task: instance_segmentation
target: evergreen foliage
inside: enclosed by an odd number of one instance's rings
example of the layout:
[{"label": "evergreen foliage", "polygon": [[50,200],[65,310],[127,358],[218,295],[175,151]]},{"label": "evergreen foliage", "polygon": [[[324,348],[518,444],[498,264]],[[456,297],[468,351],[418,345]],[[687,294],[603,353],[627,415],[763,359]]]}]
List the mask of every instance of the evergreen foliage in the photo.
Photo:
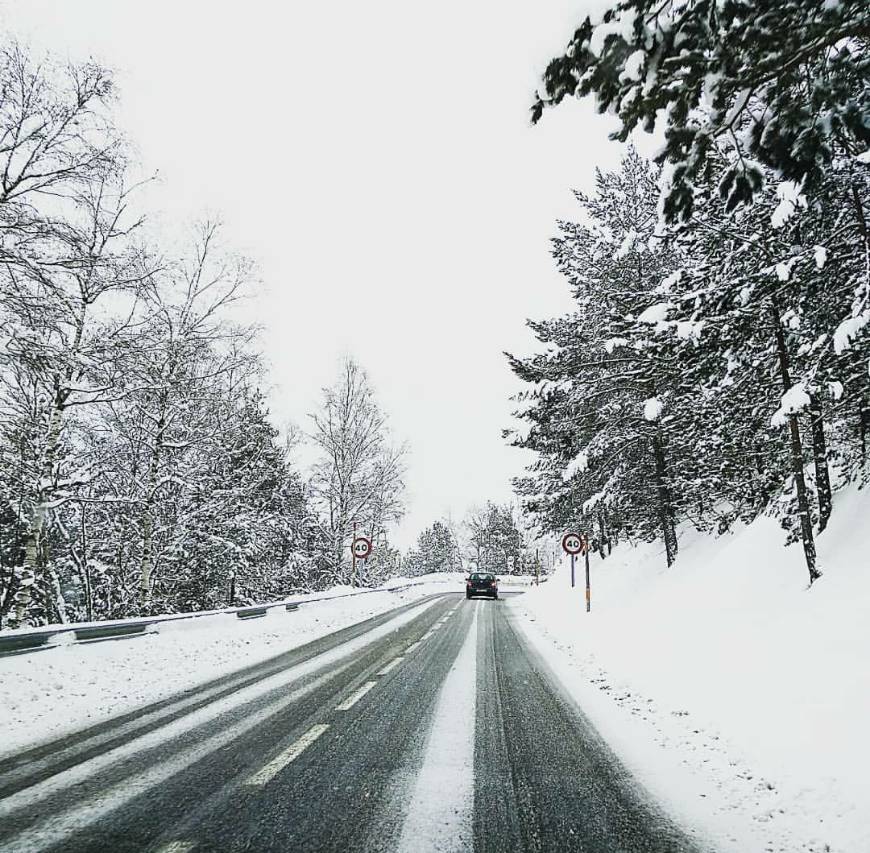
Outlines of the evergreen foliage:
[{"label": "evergreen foliage", "polygon": [[453,572],[462,570],[462,564],[459,545],[449,524],[437,519],[432,525],[421,533],[414,548],[409,551],[403,563],[403,573],[410,577],[436,572]]},{"label": "evergreen foliage", "polygon": [[715,161],[720,171],[696,189],[698,207],[692,221],[665,228],[657,220],[658,174],[632,150],[616,174],[598,173],[594,195],[577,195],[581,208],[577,223],[560,223],[552,252],[578,303],[575,314],[529,325],[547,349],[531,358],[509,358],[516,374],[531,386],[519,396],[517,414],[526,426],[509,434],[514,444],[537,452],[537,460],[515,485],[526,506],[548,530],[557,531],[581,525],[602,552],[613,536],[662,540],[668,564],[677,556],[676,524],[685,521],[720,532],[767,511],[780,517],[791,538],[802,541],[811,582],[819,575],[814,542],[830,518],[832,486],[867,475],[866,430],[870,344],[864,304],[868,272],[867,209],[870,202],[870,174],[847,159],[837,162],[818,180],[812,193],[767,173],[753,206],[734,212],[718,191],[720,176],[729,167],[725,157]]},{"label": "evergreen foliage", "polygon": [[532,571],[533,558],[525,548],[524,536],[518,525],[511,506],[489,502],[484,506],[470,511],[465,519],[466,539],[466,557],[470,570],[486,571],[501,574],[524,574]]},{"label": "evergreen foliage", "polygon": [[[617,0],[595,22],[587,17],[575,31],[563,55],[552,60],[544,75],[544,93],[537,98],[531,114],[537,122],[545,107],[561,103],[566,97],[594,95],[600,111],[614,114],[621,122],[615,137],[625,142],[635,126],[650,130],[663,121],[666,141],[659,160],[668,165],[662,208],[669,221],[688,220],[698,206],[695,192],[716,174],[718,191],[729,211],[757,196],[769,168],[780,178],[804,184],[811,191],[822,182],[828,167],[840,157],[860,154],[870,143],[870,8],[865,0],[665,0]],[[725,154],[724,169],[716,161]]]}]

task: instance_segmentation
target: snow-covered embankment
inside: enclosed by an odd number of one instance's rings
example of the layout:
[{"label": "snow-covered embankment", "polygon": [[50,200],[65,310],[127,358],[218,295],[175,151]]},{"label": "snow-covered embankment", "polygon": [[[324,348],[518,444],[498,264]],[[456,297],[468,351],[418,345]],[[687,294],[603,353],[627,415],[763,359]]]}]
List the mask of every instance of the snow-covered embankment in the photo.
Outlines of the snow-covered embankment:
[{"label": "snow-covered embankment", "polygon": [[809,590],[801,546],[783,547],[784,533],[772,519],[763,518],[735,533],[717,539],[684,530],[677,564],[667,570],[660,547],[620,545],[606,561],[592,555],[592,613],[585,613],[581,560],[577,588],[571,591],[568,567],[564,564],[549,583],[513,602],[528,631],[584,709],[628,765],[672,810],[728,851],[843,851],[870,850],[870,782],[865,765],[870,754],[870,557],[870,491],[851,488],[839,493],[829,527],[818,539],[822,578]]}]

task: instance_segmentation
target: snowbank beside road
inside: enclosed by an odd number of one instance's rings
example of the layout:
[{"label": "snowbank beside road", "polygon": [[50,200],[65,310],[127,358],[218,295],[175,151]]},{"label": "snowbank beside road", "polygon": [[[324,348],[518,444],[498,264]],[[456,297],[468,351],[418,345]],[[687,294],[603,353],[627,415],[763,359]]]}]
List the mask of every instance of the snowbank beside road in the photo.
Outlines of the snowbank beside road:
[{"label": "snowbank beside road", "polygon": [[279,607],[260,619],[240,620],[233,613],[161,623],[158,631],[130,639],[83,644],[61,645],[37,652],[0,658],[0,719],[3,723],[0,756],[124,713],[279,654],[327,634],[434,593],[464,589],[461,580],[424,576],[423,583],[398,592],[385,591],[308,603],[291,613]]},{"label": "snowbank beside road", "polygon": [[679,814],[714,837],[719,849],[743,853],[758,851],[831,851],[847,853],[870,849],[870,786],[865,765],[870,752],[870,667],[870,576],[867,566],[870,490],[849,489],[838,495],[829,527],[818,541],[823,578],[809,589],[800,545],[783,548],[784,533],[772,519],[762,519],[735,534],[716,539],[685,530],[677,563],[667,570],[660,547],[620,545],[606,561],[591,557],[593,613],[584,613],[582,568],[574,591],[566,564],[545,585],[512,602],[528,631],[586,711],[635,772]]}]

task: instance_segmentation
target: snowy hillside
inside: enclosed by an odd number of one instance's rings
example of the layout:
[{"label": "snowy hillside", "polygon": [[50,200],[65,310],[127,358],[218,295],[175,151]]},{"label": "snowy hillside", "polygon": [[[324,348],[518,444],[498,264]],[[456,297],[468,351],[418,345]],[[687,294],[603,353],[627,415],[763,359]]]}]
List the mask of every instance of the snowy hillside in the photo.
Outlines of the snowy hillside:
[{"label": "snowy hillside", "polygon": [[582,571],[572,593],[568,566],[563,564],[550,582],[513,603],[534,638],[551,661],[558,646],[557,667],[582,707],[650,788],[731,850],[859,851],[870,837],[870,788],[864,763],[870,752],[870,670],[866,667],[870,639],[870,578],[867,571],[866,520],[870,511],[870,491],[850,488],[837,495],[829,528],[818,538],[822,578],[808,590],[800,545],[783,548],[784,533],[773,520],[763,517],[736,533],[716,539],[682,529],[678,562],[666,570],[661,545],[633,547],[622,542],[607,560],[592,556],[592,613],[584,613]]}]

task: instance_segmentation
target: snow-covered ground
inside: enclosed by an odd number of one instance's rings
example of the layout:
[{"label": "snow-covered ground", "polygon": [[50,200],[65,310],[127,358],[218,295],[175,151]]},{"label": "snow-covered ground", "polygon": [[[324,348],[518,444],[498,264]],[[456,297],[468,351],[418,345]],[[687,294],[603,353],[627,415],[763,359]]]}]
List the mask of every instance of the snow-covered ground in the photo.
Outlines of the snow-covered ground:
[{"label": "snow-covered ground", "polygon": [[232,613],[161,623],[157,631],[130,639],[84,644],[61,645],[32,653],[0,658],[0,718],[2,725],[0,756],[129,711],[281,653],[322,636],[436,592],[464,589],[462,575],[430,575],[413,579],[422,583],[398,592],[385,591],[309,603],[292,612],[277,607],[262,618],[242,621]]},{"label": "snow-covered ground", "polygon": [[582,560],[578,560],[577,587],[572,592],[567,561],[546,584],[511,602],[527,632],[604,735],[653,792],[726,851],[749,853],[756,851],[857,853],[870,850],[870,783],[866,766],[870,753],[870,582],[867,519],[870,515],[870,491],[851,487],[837,495],[829,528],[817,539],[823,576],[810,590],[800,545],[783,548],[784,533],[773,520],[763,518],[735,533],[718,539],[684,530],[677,563],[668,570],[660,547],[620,545],[607,560],[592,556],[592,613],[585,613]]}]

